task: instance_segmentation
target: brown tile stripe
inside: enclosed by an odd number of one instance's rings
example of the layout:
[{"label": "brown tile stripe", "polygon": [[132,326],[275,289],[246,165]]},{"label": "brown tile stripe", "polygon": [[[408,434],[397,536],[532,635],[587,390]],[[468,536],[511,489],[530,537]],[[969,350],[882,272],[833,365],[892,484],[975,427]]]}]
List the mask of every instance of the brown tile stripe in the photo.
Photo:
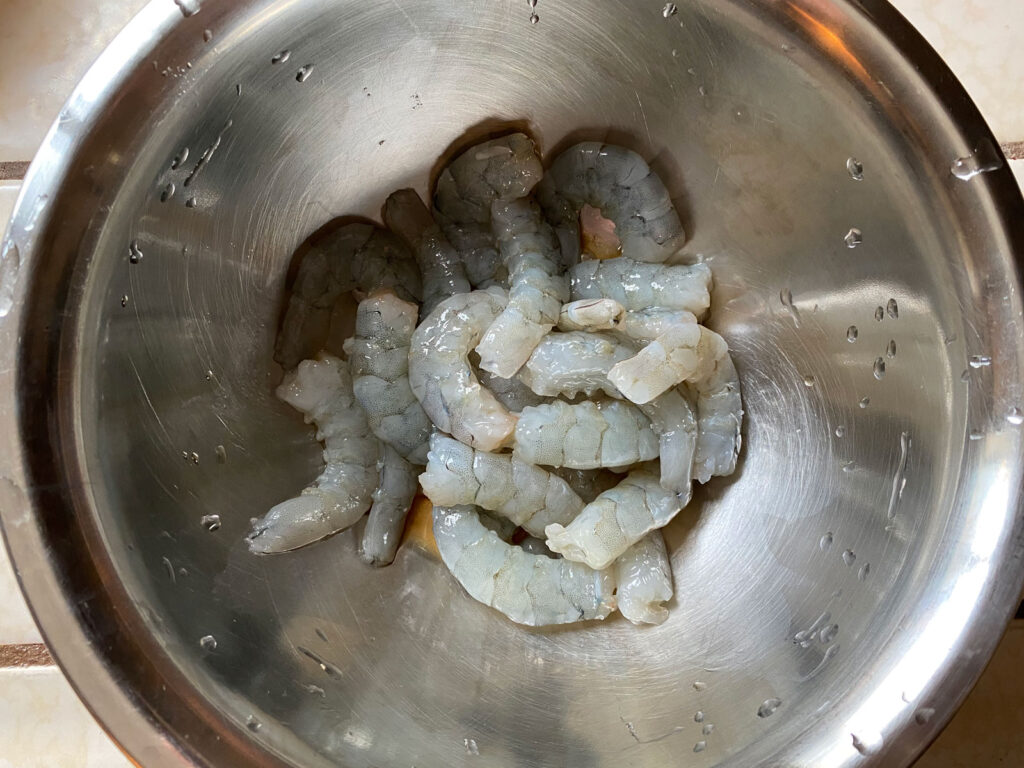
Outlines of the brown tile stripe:
[{"label": "brown tile stripe", "polygon": [[0,164],[0,180],[19,180],[24,178],[30,164],[28,161],[2,161]]},{"label": "brown tile stripe", "polygon": [[1008,160],[1024,160],[1024,141],[1019,141],[1017,142],[1011,142],[1002,144],[1001,147]]},{"label": "brown tile stripe", "polygon": [[0,645],[0,668],[53,666],[55,662],[49,653],[45,645],[41,643]]}]

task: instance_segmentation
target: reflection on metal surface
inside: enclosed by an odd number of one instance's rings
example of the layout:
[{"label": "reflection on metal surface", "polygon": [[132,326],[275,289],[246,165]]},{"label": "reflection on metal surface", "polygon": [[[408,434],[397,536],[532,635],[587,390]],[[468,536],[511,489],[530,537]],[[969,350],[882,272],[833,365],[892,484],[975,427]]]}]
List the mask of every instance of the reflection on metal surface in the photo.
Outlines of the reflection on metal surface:
[{"label": "reflection on metal surface", "polygon": [[[992,137],[941,65],[885,3],[694,1],[663,17],[660,4],[629,6],[597,0],[544,6],[542,25],[502,3],[257,2],[208,4],[186,18],[173,3],[154,2],[102,57],[71,98],[29,173],[4,249],[20,260],[1,290],[11,307],[0,323],[0,415],[18,426],[0,433],[0,515],[29,599],[61,665],[111,732],[146,768],[203,764],[269,766],[664,766],[686,755],[698,765],[905,766],[944,724],[982,667],[1020,594],[1023,335],[1015,253],[1024,251],[1021,196],[1005,166],[959,181],[950,166]],[[413,185],[421,194],[463,138],[514,129],[532,131],[547,154],[583,139],[618,141],[640,151],[667,182],[691,238],[681,257],[710,264],[717,284],[711,323],[733,347],[750,417],[737,476],[707,484],[666,532],[679,595],[666,624],[641,631],[621,620],[545,631],[517,627],[468,599],[431,554],[429,515],[413,515],[394,565],[372,570],[356,557],[358,529],[287,556],[254,558],[241,541],[250,519],[292,494],[318,473],[320,450],[301,420],[271,394],[280,374],[270,352],[294,249],[323,223],[342,214],[375,218],[388,191]],[[851,250],[842,234],[863,232]]]}]

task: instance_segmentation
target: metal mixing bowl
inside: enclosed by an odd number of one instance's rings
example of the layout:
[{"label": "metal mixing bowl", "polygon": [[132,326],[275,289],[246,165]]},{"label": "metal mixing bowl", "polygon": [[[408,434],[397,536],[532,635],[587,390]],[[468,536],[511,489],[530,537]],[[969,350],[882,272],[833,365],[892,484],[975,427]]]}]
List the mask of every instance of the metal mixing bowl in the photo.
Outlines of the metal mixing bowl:
[{"label": "metal mixing bowl", "polygon": [[[893,8],[874,0],[644,0],[540,0],[537,25],[523,0],[319,1],[221,3],[155,1],[112,43],[75,91],[33,162],[5,241],[0,277],[2,413],[18,425],[0,436],[4,463],[0,500],[10,551],[33,610],[57,659],[95,714],[139,764],[154,766],[836,766],[908,764],[947,721],[987,661],[1021,588],[1022,318],[1016,255],[1024,251],[1024,204],[983,120],[944,65]],[[411,184],[425,194],[432,168],[463,139],[525,125],[549,154],[579,138],[605,138],[637,148],[667,180],[691,237],[685,253],[711,263],[718,283],[710,322],[733,346],[748,409],[743,460],[735,476],[709,483],[668,531],[678,592],[664,626],[638,629],[621,619],[553,630],[523,629],[468,598],[438,561],[408,545],[390,568],[372,570],[355,557],[357,530],[279,558],[250,556],[242,539],[250,520],[316,476],[321,453],[298,416],[271,395],[280,373],[270,358],[292,252],[325,221],[345,213],[375,217],[387,192]],[[851,156],[864,166],[860,182],[846,168]],[[220,515],[220,530],[206,530],[203,515]],[[863,233],[854,249],[844,239],[852,227]]]}]

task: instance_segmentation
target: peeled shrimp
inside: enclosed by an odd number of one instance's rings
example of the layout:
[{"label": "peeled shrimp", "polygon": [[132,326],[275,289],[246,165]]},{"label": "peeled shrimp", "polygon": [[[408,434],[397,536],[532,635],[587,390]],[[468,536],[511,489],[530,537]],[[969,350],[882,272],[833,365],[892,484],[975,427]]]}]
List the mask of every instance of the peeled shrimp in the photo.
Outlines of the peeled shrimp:
[{"label": "peeled shrimp", "polygon": [[591,502],[602,492],[614,486],[621,480],[621,476],[605,468],[588,470],[575,469],[564,467],[555,467],[550,470],[560,477],[587,503]]},{"label": "peeled shrimp", "polygon": [[551,403],[523,409],[515,430],[514,455],[527,463],[581,469],[593,469],[603,467],[623,467],[657,458],[659,446],[649,420],[633,405],[618,400],[585,401],[575,404],[557,400]]},{"label": "peeled shrimp", "polygon": [[637,352],[632,345],[606,333],[569,332],[565,333],[551,333],[543,338],[519,373],[520,378],[536,393],[545,396],[559,396],[575,397],[580,391],[590,396],[601,390],[613,397],[621,397],[619,391],[608,379],[607,375],[612,366],[633,356]]},{"label": "peeled shrimp", "polygon": [[323,345],[327,337],[332,307],[340,296],[354,289],[366,292],[389,287],[404,299],[418,301],[421,293],[420,274],[415,262],[405,246],[392,233],[369,224],[356,223],[339,228],[314,244],[301,260],[275,347],[274,359],[286,369],[294,368],[301,360],[311,358]]},{"label": "peeled shrimp", "polygon": [[623,306],[613,299],[601,298],[594,299],[582,299],[565,304],[561,307],[557,323],[559,329],[563,331],[586,331],[590,332],[615,329],[621,324],[625,311]]},{"label": "peeled shrimp", "polygon": [[442,559],[456,579],[474,599],[496,609],[515,622],[532,626],[540,626],[606,618],[615,608],[615,582],[611,571],[596,571],[578,563],[525,552],[522,548],[504,542],[494,533],[483,526],[475,509],[468,506],[434,507],[434,534]]},{"label": "peeled shrimp", "polygon": [[344,345],[353,377],[354,395],[366,414],[369,425],[376,436],[396,450],[400,456],[415,464],[425,465],[428,439],[433,426],[410,387],[408,371],[410,345],[417,318],[417,305],[403,301],[389,291],[372,295],[360,302],[356,315],[355,336],[347,340]]},{"label": "peeled shrimp", "polygon": [[672,256],[685,242],[685,233],[663,182],[638,154],[623,147],[595,142],[584,142],[566,149],[554,160],[537,189],[537,196],[550,220],[558,227],[564,257],[572,264],[579,260],[579,218],[582,207],[587,204],[600,210],[602,215],[613,222],[625,257],[644,262],[660,263]]},{"label": "peeled shrimp", "polygon": [[568,524],[583,508],[584,503],[561,478],[511,455],[480,451],[436,432],[431,438],[426,470],[419,478],[424,494],[437,506],[473,504],[501,515],[532,534],[543,537],[546,525],[552,523]]},{"label": "peeled shrimp", "polygon": [[608,372],[607,378],[624,396],[635,403],[647,403],[669,389],[685,381],[694,381],[706,377],[718,361],[728,350],[727,344],[721,336],[700,325],[686,324],[670,329],[657,337],[631,358],[615,364]]},{"label": "peeled shrimp", "polygon": [[468,356],[486,329],[507,303],[506,293],[501,288],[493,287],[486,290],[452,296],[441,302],[413,333],[409,359],[409,380],[413,392],[437,427],[469,445],[482,450],[497,450],[510,440],[517,419],[481,384],[473,372]]},{"label": "peeled shrimp", "polygon": [[423,314],[429,313],[444,298],[456,294],[469,292],[471,288],[462,260],[415,191],[411,189],[404,189],[393,193],[386,199],[383,211],[383,218],[388,227],[406,242],[411,249],[422,273],[423,295]]},{"label": "peeled shrimp", "polygon": [[700,317],[710,306],[711,271],[704,263],[674,266],[644,263],[624,257],[600,261],[585,261],[575,265],[569,271],[572,300],[610,298],[622,304],[626,310],[646,310],[652,307],[658,307],[688,311]]},{"label": "peeled shrimp", "polygon": [[546,527],[546,543],[552,551],[560,553],[568,560],[585,563],[592,568],[601,569],[606,568],[629,548],[651,531],[667,525],[683,506],[677,493],[662,488],[658,476],[645,467],[631,472],[616,486],[602,493],[592,502],[567,526],[553,524]]},{"label": "peeled shrimp", "polygon": [[488,329],[477,348],[481,368],[506,378],[515,374],[526,361],[536,346],[556,323],[562,303],[569,298],[568,280],[560,273],[558,245],[550,226],[544,221],[536,204],[526,197],[508,202],[498,200],[492,205],[491,218],[500,253],[509,274],[510,288],[508,304]]},{"label": "peeled shrimp", "polygon": [[668,616],[668,611],[662,604],[673,597],[673,583],[671,566],[661,530],[653,530],[620,556],[615,562],[618,607],[623,616],[633,623],[662,624]]},{"label": "peeled shrimp", "polygon": [[371,433],[365,415],[354,399],[350,374],[345,361],[322,353],[316,360],[306,360],[286,375],[277,390],[278,397],[303,413],[307,422],[317,426],[317,439],[324,443],[323,455],[326,467],[319,477],[298,496],[276,505],[261,519],[254,521],[248,540],[250,551],[261,554],[292,550],[314,542],[353,525],[370,506],[378,478],[377,463],[380,447],[378,439]]},{"label": "peeled shrimp", "polygon": [[741,430],[743,413],[739,380],[732,358],[726,353],[717,363],[711,373],[691,386],[691,390],[696,394],[698,431],[694,459],[693,477],[703,484],[712,476],[723,476],[731,474],[735,468],[742,441]]},{"label": "peeled shrimp", "polygon": [[508,276],[495,244],[490,225],[492,202],[511,200],[525,196],[541,178],[542,167],[532,140],[523,134],[517,133],[470,147],[452,161],[442,172],[438,179],[434,202],[441,227],[462,258],[469,279],[474,287],[484,287]]},{"label": "peeled shrimp", "polygon": [[370,509],[360,548],[360,555],[364,562],[376,566],[384,566],[393,562],[399,545],[406,518],[417,490],[417,469],[389,445],[384,445],[379,474],[379,484],[373,495],[373,503]]},{"label": "peeled shrimp", "polygon": [[656,307],[627,311],[623,315],[615,330],[623,336],[640,342],[651,341],[670,332],[687,328],[697,323],[697,318],[693,313],[685,310]]},{"label": "peeled shrimp", "polygon": [[667,391],[647,404],[638,406],[641,412],[650,419],[652,427],[659,440],[660,483],[663,488],[678,494],[682,505],[688,503],[691,491],[691,480],[698,434],[697,422],[690,403],[676,388]]}]

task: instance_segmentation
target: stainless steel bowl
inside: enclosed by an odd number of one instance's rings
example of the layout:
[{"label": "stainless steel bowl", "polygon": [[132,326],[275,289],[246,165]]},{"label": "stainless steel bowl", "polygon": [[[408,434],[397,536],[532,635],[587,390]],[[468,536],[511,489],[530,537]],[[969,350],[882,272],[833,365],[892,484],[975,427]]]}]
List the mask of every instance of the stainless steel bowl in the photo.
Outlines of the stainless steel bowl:
[{"label": "stainless steel bowl", "polygon": [[[990,655],[1021,587],[1022,338],[1018,255],[1024,251],[1024,204],[983,120],[947,69],[892,7],[871,0],[540,1],[536,25],[525,1],[475,0],[205,3],[162,0],[150,4],[111,45],[77,88],[32,165],[3,247],[0,287],[1,412],[18,426],[3,435],[2,521],[21,581],[54,654],[97,717],[143,766],[837,766],[908,764],[949,719]],[[320,453],[300,419],[271,395],[279,374],[270,355],[292,251],[325,220],[347,213],[375,217],[387,192],[410,184],[426,192],[431,170],[466,137],[526,125],[549,153],[578,138],[606,138],[639,149],[667,179],[691,236],[686,254],[710,261],[718,284],[711,324],[729,338],[741,373],[747,409],[746,450],[737,476],[709,484],[669,531],[678,594],[666,625],[640,630],[621,620],[541,632],[517,627],[466,597],[439,562],[407,546],[392,567],[375,571],[357,560],[353,531],[285,557],[251,557],[241,540],[250,520],[315,475]],[[223,526],[210,532],[199,521],[216,513]],[[850,156],[864,167],[860,182],[847,169]]]}]

